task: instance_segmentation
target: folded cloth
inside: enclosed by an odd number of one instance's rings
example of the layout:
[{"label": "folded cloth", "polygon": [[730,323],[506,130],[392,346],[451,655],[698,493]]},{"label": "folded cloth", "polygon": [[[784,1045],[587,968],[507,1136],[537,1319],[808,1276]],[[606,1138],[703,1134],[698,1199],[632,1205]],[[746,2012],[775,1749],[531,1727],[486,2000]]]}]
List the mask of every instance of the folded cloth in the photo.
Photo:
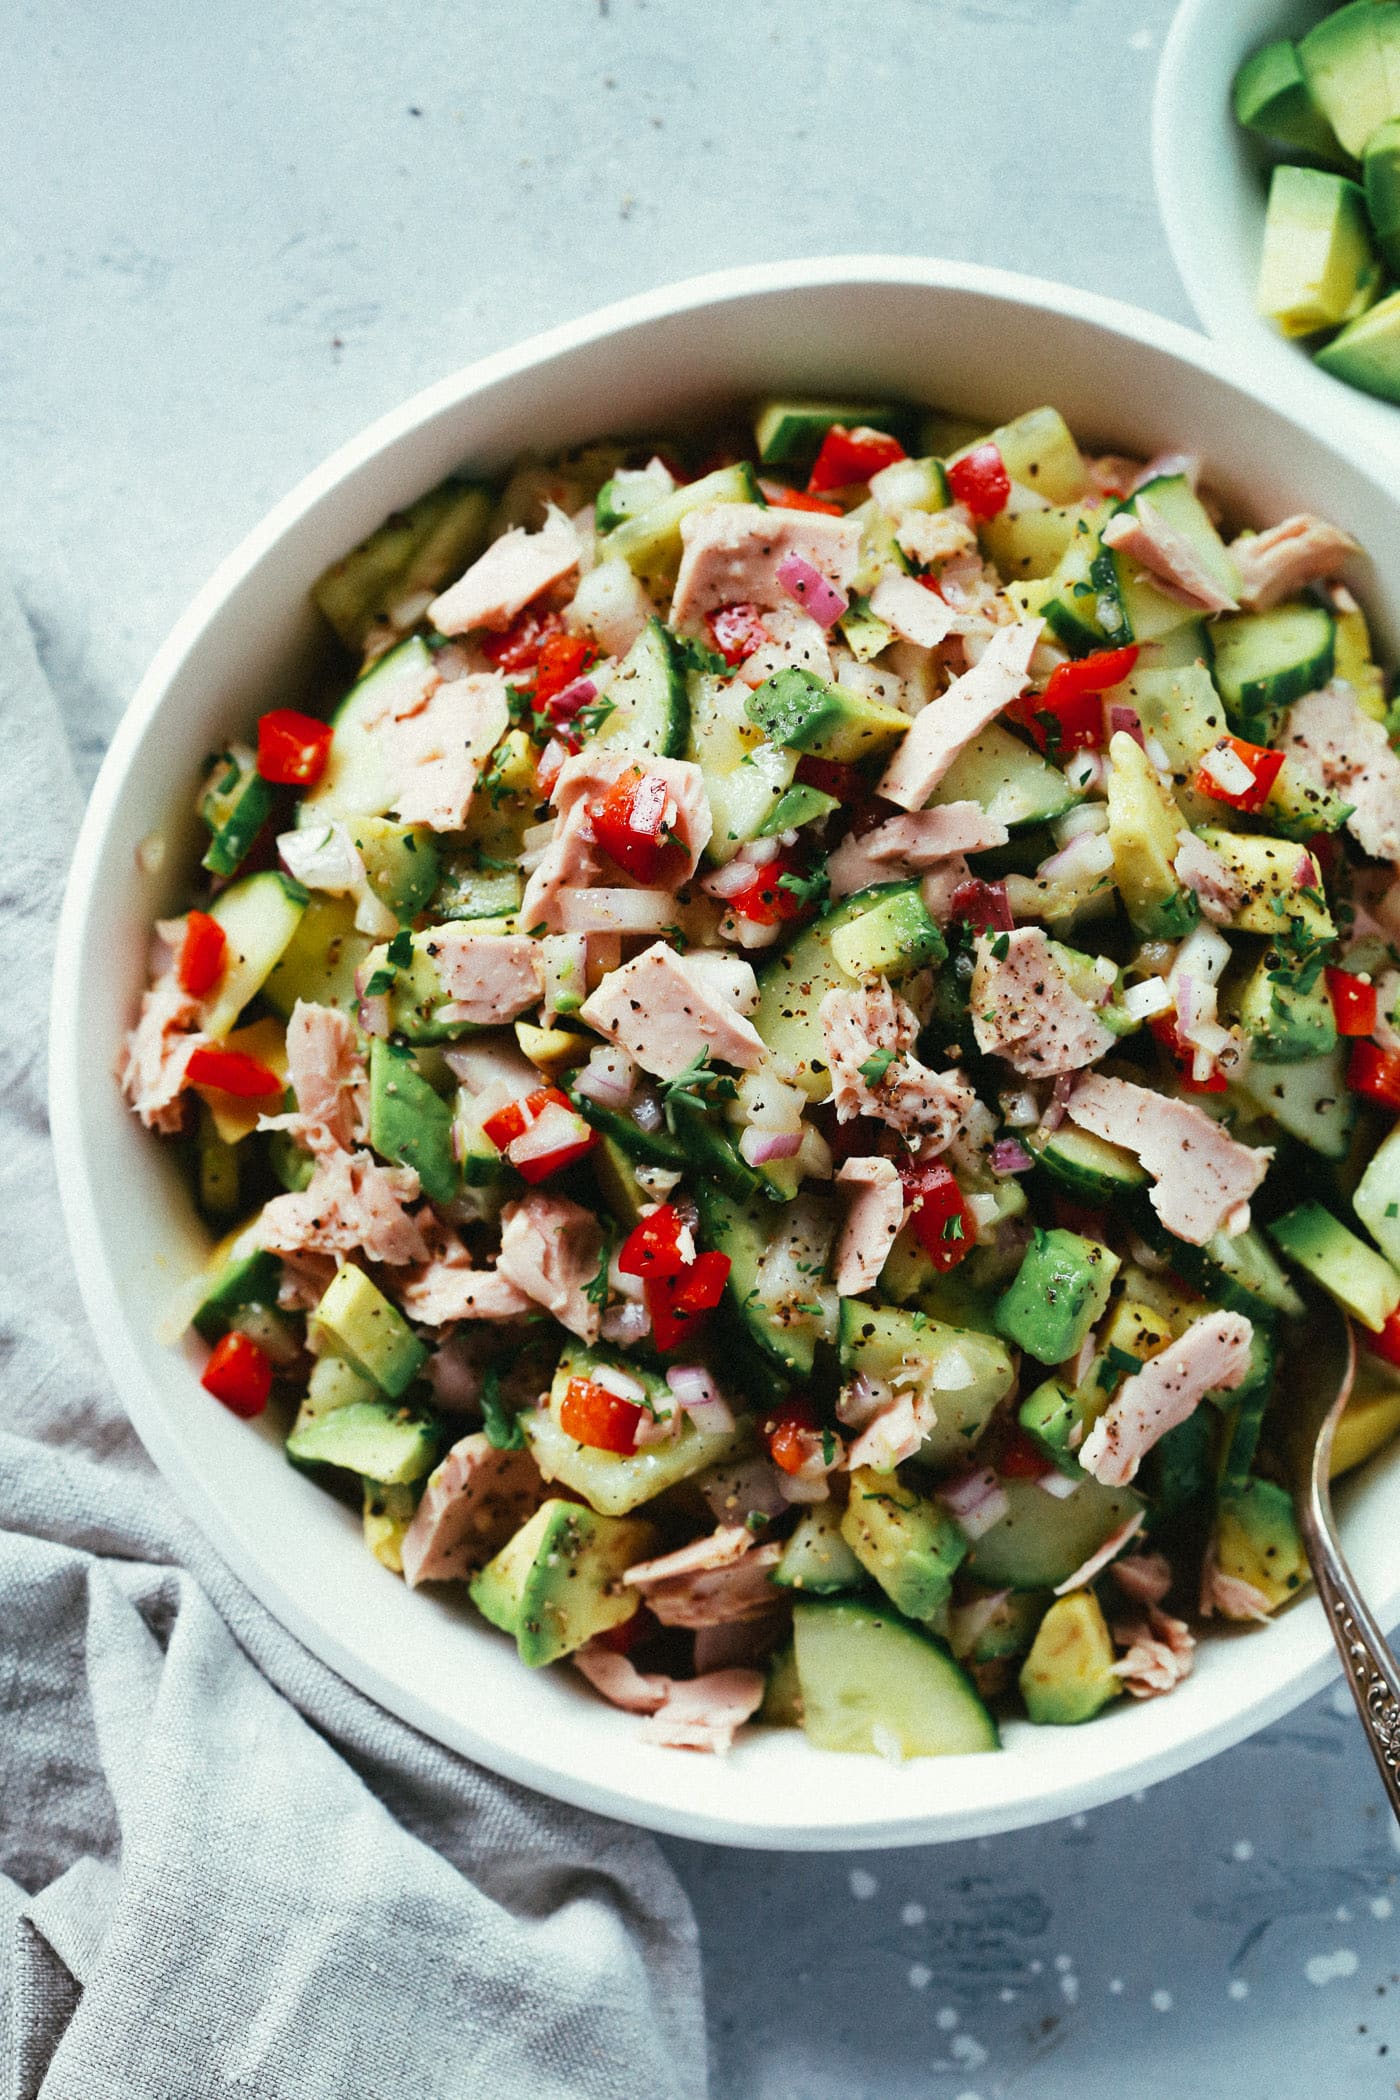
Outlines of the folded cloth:
[{"label": "folded cloth", "polygon": [[145,1456],[97,1364],[62,1235],[44,1105],[44,1034],[52,928],[77,821],[77,796],[56,708],[15,601],[0,588],[0,717],[7,731],[0,781],[0,1366],[0,2095],[5,2100],[184,2100],[238,2094],[261,2100],[450,2100],[489,2089],[495,2100],[698,2100],[706,2088],[696,1928],[683,1895],[648,1837],[544,1800],[476,1768],[378,1709],[305,1651],[239,1584],[180,1512]]}]

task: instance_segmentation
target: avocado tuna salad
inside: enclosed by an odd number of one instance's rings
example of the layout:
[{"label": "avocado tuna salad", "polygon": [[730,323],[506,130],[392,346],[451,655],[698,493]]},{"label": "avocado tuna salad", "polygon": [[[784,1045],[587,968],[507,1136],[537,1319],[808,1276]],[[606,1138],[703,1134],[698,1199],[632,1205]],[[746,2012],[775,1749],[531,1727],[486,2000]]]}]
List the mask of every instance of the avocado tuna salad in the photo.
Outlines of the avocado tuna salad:
[{"label": "avocado tuna salad", "polygon": [[1203,1620],[1263,1621],[1305,1585],[1306,1563],[1272,1443],[1276,1372],[1304,1339],[1308,1291],[1338,1299],[1363,1345],[1337,1466],[1366,1459],[1400,1427],[1400,732],[1357,598],[1358,548],[1323,518],[1228,522],[1196,457],[1091,455],[1051,407],[986,427],[902,404],[793,401],[695,431],[522,462],[502,481],[454,477],[373,533],[315,585],[334,669],[208,763],[197,801],[208,844],[182,914],[162,921],[119,1079],[142,1123],[176,1145],[217,1246],[189,1301],[209,1400],[280,1425],[289,1461],[356,1511],[386,1581],[460,1586],[531,1667],[564,1660],[655,1745],[726,1751],[744,1724],[799,1726],[821,1748],[907,1757],[994,1750],[1004,1718],[1069,1725],[1187,1678]]}]

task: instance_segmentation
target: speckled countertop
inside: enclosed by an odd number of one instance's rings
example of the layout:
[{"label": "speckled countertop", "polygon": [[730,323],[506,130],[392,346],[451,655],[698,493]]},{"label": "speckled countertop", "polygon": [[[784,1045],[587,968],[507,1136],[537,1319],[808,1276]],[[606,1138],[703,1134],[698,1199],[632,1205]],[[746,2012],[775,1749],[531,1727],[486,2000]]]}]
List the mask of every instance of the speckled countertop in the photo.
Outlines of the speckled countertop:
[{"label": "speckled countertop", "polygon": [[[486,0],[251,0],[219,9],[167,0],[14,0],[0,14],[0,454],[0,557],[16,580],[89,769],[149,654],[214,563],[304,470],[385,407],[465,360],[630,290],[732,262],[845,250],[932,251],[1059,275],[1190,320],[1155,217],[1146,145],[1150,89],[1171,5],[1163,0]],[[1096,2100],[1340,2100],[1400,2091],[1400,1851],[1341,1691],[1194,1774],[1066,1825],[953,1847],[847,1858],[764,1856],[669,1844],[699,1914],[708,1970],[717,2100],[990,2100],[1030,2094]]]}]

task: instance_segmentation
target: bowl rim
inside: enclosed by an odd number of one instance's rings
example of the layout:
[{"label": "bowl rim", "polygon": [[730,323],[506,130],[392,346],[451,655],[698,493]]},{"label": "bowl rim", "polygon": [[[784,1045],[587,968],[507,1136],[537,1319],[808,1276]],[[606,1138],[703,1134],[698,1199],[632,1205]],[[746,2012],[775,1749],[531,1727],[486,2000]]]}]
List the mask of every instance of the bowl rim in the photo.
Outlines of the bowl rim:
[{"label": "bowl rim", "polygon": [[[1210,225],[1216,155],[1202,147],[1218,121],[1234,124],[1226,79],[1219,80],[1220,107],[1201,89],[1198,44],[1226,15],[1242,11],[1229,0],[1179,0],[1161,51],[1152,99],[1151,152],[1154,191],[1172,260],[1202,328],[1247,370],[1257,368],[1258,378],[1289,412],[1345,444],[1376,446],[1400,455],[1400,406],[1368,394],[1316,366],[1305,345],[1282,338],[1248,307],[1248,323],[1241,318],[1235,274],[1220,258],[1220,245],[1202,237],[1202,227]],[[1236,39],[1236,63],[1245,52]]]},{"label": "bowl rim", "polygon": [[[346,478],[430,419],[492,385],[630,327],[753,297],[870,284],[983,296],[1096,326],[1185,363],[1205,378],[1272,406],[1262,387],[1204,336],[1143,309],[1032,275],[961,262],[875,253],[748,265],[702,274],[608,304],[467,365],[422,389],[339,446],[274,505],[214,570],[158,648],[112,736],[82,820],[57,926],[50,1016],[49,1097],[60,1202],[84,1308],[106,1370],[149,1455],[214,1550],[275,1619],[332,1670],[399,1718],[495,1772],[567,1803],[676,1836],[762,1849],[837,1850],[957,1840],[1034,1825],[1097,1806],[1205,1761],[1290,1711],[1338,1673],[1337,1657],[1315,1598],[1294,1608],[1312,1615],[1297,1667],[1180,1740],[1087,1774],[1067,1758],[1062,1773],[1006,1807],[965,1807],[940,1815],[936,1802],[856,1824],[815,1817],[774,1828],[690,1805],[637,1799],[606,1776],[586,1778],[510,1748],[465,1722],[446,1732],[439,1711],[317,1621],[240,1539],[236,1517],[194,1473],[140,1356],[91,1198],[92,1169],[83,1139],[78,1046],[82,1022],[79,959],[96,899],[95,873],[123,799],[130,761],[184,660],[230,595],[310,509]],[[1339,435],[1324,436],[1387,501],[1385,484]],[[1399,1574],[1388,1593],[1372,1602],[1384,1624],[1400,1615]]]}]

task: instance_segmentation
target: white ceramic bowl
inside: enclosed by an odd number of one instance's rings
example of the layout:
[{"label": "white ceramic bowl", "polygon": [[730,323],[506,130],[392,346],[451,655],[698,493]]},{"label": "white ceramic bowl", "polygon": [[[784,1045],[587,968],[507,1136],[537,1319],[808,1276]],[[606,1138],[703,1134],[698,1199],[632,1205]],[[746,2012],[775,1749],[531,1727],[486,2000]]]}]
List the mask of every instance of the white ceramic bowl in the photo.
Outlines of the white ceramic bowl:
[{"label": "white ceramic bowl", "polygon": [[1155,90],[1152,129],[1153,168],[1158,202],[1174,261],[1200,321],[1210,334],[1249,365],[1271,397],[1289,403],[1312,428],[1332,432],[1400,467],[1400,406],[1368,396],[1317,367],[1304,344],[1287,341],[1254,307],[1262,244],[1270,157],[1234,120],[1231,86],[1241,60],[1260,46],[1283,36],[1296,38],[1333,9],[1338,0],[1182,0],[1164,47]]},{"label": "white ceramic bowl", "polygon": [[[224,563],[162,647],[118,729],[86,815],[59,928],[52,1023],[52,1114],[66,1217],[85,1305],[114,1382],[151,1454],[220,1553],[285,1625],[346,1678],[432,1736],[523,1782],[614,1816],[682,1834],[742,1844],[826,1848],[948,1839],[1043,1821],[1117,1796],[1203,1759],[1291,1707],[1328,1678],[1334,1657],[1318,1606],[1307,1600],[1266,1632],[1211,1637],[1193,1679],[1169,1700],[1120,1707],[1079,1730],[1008,1727],[1005,1754],[903,1765],[816,1752],[799,1733],[752,1730],[728,1760],[650,1748],[568,1670],[528,1673],[509,1643],[444,1595],[411,1594],[364,1551],[355,1517],[287,1466],[273,1435],[237,1421],[197,1386],[195,1348],[166,1345],[172,1301],[207,1249],[174,1158],[124,1110],[111,1076],[114,1050],[139,998],[150,920],[177,900],[192,844],[191,789],[202,757],[270,701],[291,699],[315,629],[306,590],[325,563],[456,465],[496,470],[527,446],[547,449],[621,426],[662,427],[676,412],[774,389],[907,395],[998,416],[1052,400],[1082,437],[1121,449],[1194,448],[1209,461],[1212,480],[1242,512],[1266,519],[1312,504],[1380,553],[1377,571],[1356,576],[1386,635],[1400,634],[1400,534],[1395,506],[1356,458],[1296,424],[1198,337],[1144,313],[1028,278],[933,261],[858,257],[728,272],[626,302],[466,369],[386,417],[308,477]],[[1375,1465],[1350,1495],[1346,1535],[1358,1572],[1387,1624],[1400,1606],[1400,1451]],[[172,841],[164,872],[142,874],[136,847],[155,830]]]}]

